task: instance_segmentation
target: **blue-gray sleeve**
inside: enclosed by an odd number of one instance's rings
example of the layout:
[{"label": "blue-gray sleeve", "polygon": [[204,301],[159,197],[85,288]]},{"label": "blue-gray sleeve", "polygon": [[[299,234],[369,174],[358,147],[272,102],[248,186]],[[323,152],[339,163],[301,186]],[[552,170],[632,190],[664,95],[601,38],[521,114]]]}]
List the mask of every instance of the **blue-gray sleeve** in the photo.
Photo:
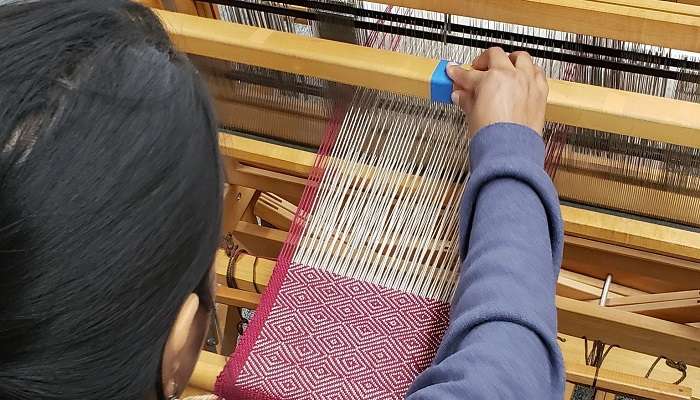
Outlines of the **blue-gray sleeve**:
[{"label": "blue-gray sleeve", "polygon": [[558,197],[550,179],[544,171],[544,147],[542,139],[529,128],[514,124],[499,123],[481,129],[471,142],[470,151],[471,175],[466,186],[462,205],[460,226],[462,263],[459,283],[451,309],[451,321],[433,364],[420,375],[409,391],[407,399],[473,400],[482,399],[562,399],[564,386],[564,368],[556,337],[557,333],[555,298],[555,289],[563,248],[563,232]]}]

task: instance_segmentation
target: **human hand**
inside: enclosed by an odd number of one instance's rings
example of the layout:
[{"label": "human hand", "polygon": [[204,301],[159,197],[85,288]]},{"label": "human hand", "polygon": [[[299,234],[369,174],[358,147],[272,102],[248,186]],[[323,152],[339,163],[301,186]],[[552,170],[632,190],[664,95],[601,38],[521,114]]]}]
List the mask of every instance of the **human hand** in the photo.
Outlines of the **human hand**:
[{"label": "human hand", "polygon": [[541,68],[533,64],[533,60],[528,53],[520,51],[507,54],[500,48],[495,47],[487,50],[475,59],[470,70],[456,65],[447,66],[447,74],[453,81],[453,89],[452,100],[469,116],[469,132],[470,136],[484,127],[494,123],[507,122],[519,124],[529,127],[542,136],[548,88],[547,80]]}]

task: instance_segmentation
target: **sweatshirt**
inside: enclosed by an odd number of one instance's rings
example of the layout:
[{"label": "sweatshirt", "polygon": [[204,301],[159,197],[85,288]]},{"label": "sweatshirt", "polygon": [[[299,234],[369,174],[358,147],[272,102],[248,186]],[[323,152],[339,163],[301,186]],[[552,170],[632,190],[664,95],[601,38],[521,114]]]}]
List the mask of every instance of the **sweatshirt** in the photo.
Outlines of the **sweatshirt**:
[{"label": "sweatshirt", "polygon": [[470,174],[460,208],[460,245],[461,263],[460,280],[451,307],[450,323],[432,365],[417,378],[405,398],[411,400],[454,400],[505,399],[562,400],[565,378],[562,358],[557,342],[557,316],[555,302],[555,291],[563,247],[563,230],[557,193],[543,167],[545,152],[542,138],[526,126],[507,123],[499,123],[482,128],[470,142]]}]

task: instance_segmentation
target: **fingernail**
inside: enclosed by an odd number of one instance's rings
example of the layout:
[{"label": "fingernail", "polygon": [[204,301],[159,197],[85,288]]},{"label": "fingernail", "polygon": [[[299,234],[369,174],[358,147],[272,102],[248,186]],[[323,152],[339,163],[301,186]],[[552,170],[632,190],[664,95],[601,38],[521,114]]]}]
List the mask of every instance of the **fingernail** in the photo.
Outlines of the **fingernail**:
[{"label": "fingernail", "polygon": [[453,73],[454,67],[458,66],[458,64],[454,62],[448,62],[446,69],[446,70],[448,77],[453,78]]},{"label": "fingernail", "polygon": [[457,91],[453,91],[451,95],[451,99],[454,105],[459,105],[459,92]]}]

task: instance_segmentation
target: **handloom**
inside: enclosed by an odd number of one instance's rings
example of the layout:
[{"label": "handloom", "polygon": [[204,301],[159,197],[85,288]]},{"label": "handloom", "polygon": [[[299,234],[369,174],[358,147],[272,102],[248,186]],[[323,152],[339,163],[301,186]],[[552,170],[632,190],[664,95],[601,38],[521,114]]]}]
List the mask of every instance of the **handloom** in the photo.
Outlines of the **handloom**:
[{"label": "handloom", "polygon": [[[232,280],[237,288],[221,287],[220,301],[257,308],[257,313],[222,378],[219,393],[253,393],[251,398],[310,398],[314,390],[334,390],[335,385],[301,389],[299,376],[316,377],[350,370],[339,364],[349,343],[365,343],[357,331],[325,329],[328,339],[315,341],[313,351],[336,357],[335,367],[312,371],[293,350],[320,325],[312,316],[317,308],[341,325],[352,322],[395,340],[370,303],[351,302],[348,316],[342,313],[350,292],[336,305],[320,295],[321,287],[354,286],[385,300],[391,292],[425,307],[409,311],[433,313],[426,319],[402,317],[407,323],[430,322],[413,330],[424,353],[403,355],[386,367],[400,372],[392,378],[381,367],[371,371],[384,379],[362,380],[361,367],[345,394],[357,399],[374,390],[398,398],[417,372],[428,364],[437,343],[457,271],[455,247],[456,207],[467,172],[464,122],[453,107],[440,103],[442,60],[466,61],[490,45],[529,50],[551,78],[546,135],[548,150],[547,168],[561,194],[567,237],[565,256],[558,291],[560,333],[595,341],[594,350],[606,343],[652,356],[648,369],[657,355],[669,358],[650,373],[625,368],[647,357],[636,352],[613,380],[603,372],[618,348],[603,356],[566,358],[569,381],[602,389],[595,393],[619,393],[645,398],[690,398],[690,388],[674,385],[685,362],[686,385],[696,387],[700,334],[696,325],[700,292],[699,179],[700,115],[697,100],[699,11],[695,6],[650,0],[585,1],[431,2],[406,0],[383,5],[368,2],[286,1],[163,2],[173,10],[211,18],[159,12],[175,41],[190,54],[210,84],[222,125],[221,148],[229,163],[226,226],[236,244],[258,259],[239,267],[242,252],[230,259],[234,276],[249,267],[247,279]],[[266,257],[278,263],[268,283],[258,266]],[[315,292],[315,310],[293,296],[298,290]],[[356,350],[358,365],[380,356]],[[350,318],[360,305],[366,306],[365,320]],[[259,306],[253,292],[267,289]],[[383,305],[397,317],[403,307]],[[393,357],[403,350],[385,344]],[[663,374],[669,387],[652,379]],[[286,351],[268,351],[283,345]]]}]

